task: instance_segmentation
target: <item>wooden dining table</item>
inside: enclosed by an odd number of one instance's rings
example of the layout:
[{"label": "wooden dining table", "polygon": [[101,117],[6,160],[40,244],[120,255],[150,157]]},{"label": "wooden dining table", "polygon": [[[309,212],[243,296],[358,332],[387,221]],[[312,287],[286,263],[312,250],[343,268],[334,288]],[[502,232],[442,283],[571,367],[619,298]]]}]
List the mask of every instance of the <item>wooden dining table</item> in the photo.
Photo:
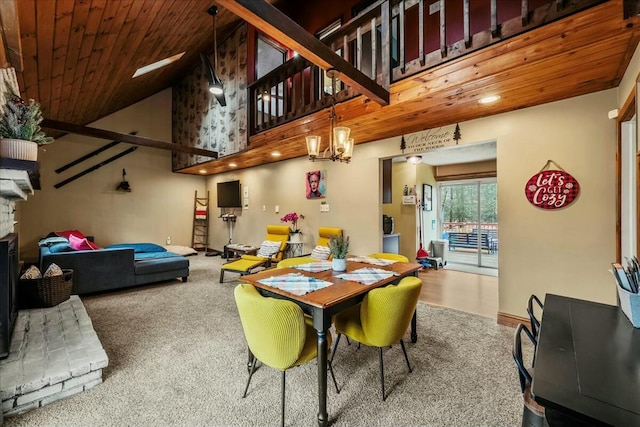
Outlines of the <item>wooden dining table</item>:
[{"label": "wooden dining table", "polygon": [[[327,402],[327,379],[328,347],[327,334],[332,322],[332,316],[359,303],[370,290],[390,284],[399,282],[402,278],[413,275],[417,277],[417,272],[423,267],[422,264],[398,262],[385,266],[372,265],[368,263],[348,261],[346,272],[336,272],[331,269],[319,272],[309,272],[293,268],[271,269],[263,270],[257,273],[241,277],[240,281],[254,285],[262,295],[290,300],[299,305],[305,313],[311,315],[313,319],[313,326],[317,333],[318,397],[319,401],[318,412],[318,425],[323,427],[328,425]],[[297,295],[271,286],[260,283],[260,280],[285,274],[298,273],[333,283],[330,286],[301,295]],[[368,285],[353,281],[339,279],[338,275],[363,268],[375,268],[394,272],[396,275],[390,277]],[[416,320],[415,311],[411,323],[411,342],[417,342]]]}]

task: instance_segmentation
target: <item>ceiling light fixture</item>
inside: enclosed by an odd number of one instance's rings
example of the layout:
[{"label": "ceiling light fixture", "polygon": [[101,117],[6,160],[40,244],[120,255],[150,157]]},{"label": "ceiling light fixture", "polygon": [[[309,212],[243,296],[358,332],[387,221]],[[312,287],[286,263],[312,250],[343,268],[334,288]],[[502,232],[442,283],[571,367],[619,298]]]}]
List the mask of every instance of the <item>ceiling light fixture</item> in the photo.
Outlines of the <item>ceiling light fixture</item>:
[{"label": "ceiling light fixture", "polygon": [[478,102],[481,104],[487,104],[495,102],[499,100],[500,98],[500,96],[496,95],[490,95],[492,96],[488,96],[481,98]]},{"label": "ceiling light fixture", "polygon": [[216,73],[217,65],[217,53],[216,30],[216,16],[218,12],[218,8],[216,6],[212,6],[207,11],[207,13],[213,16],[213,36],[214,64],[212,65],[207,55],[201,52],[200,57],[204,67],[209,83],[209,90],[223,107],[226,106],[226,101],[224,93],[224,88],[221,80]]},{"label": "ceiling light fixture", "polygon": [[228,164],[230,165],[229,166],[233,168],[237,167],[237,164],[232,162]]},{"label": "ceiling light fixture", "polygon": [[415,165],[416,164],[420,163],[422,161],[422,157],[419,155],[412,155],[407,158],[407,162],[408,162]]},{"label": "ceiling light fixture", "polygon": [[322,157],[319,156],[321,141],[321,136],[315,135],[307,136],[306,141],[309,160],[313,161],[318,160],[328,160],[349,163],[353,155],[354,138],[349,138],[350,132],[350,128],[342,126],[335,127],[335,105],[336,79],[339,73],[337,69],[332,69],[327,70],[326,75],[331,78],[332,84],[332,90],[330,114],[329,145],[323,152]]},{"label": "ceiling light fixture", "polygon": [[275,151],[271,153],[271,156],[274,157],[280,157],[281,155],[281,153],[277,151]]}]

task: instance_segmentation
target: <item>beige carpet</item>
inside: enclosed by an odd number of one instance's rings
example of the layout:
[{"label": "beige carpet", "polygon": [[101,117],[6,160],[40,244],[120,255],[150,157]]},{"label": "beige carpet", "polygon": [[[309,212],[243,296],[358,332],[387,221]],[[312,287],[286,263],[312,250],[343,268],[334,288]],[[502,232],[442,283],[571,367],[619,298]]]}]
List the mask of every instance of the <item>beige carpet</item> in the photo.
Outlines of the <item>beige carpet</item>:
[{"label": "beige carpet", "polygon": [[[88,391],[21,415],[5,419],[4,426],[236,426],[279,425],[280,372],[263,366],[256,372],[246,399],[241,398],[246,379],[246,348],[233,297],[234,275],[229,273],[226,284],[218,284],[220,257],[191,256],[191,274],[187,284],[176,281],[124,291],[82,298],[110,360],[102,384]],[[400,346],[385,350],[385,374],[388,397],[385,403],[380,400],[377,349],[363,347],[359,350],[342,342],[333,367],[342,391],[339,395],[329,386],[328,405],[331,424],[337,426],[520,426],[522,403],[515,367],[510,351],[513,329],[497,325],[494,320],[419,303],[418,312],[418,343],[406,346],[415,372],[408,374]],[[313,363],[287,372],[287,426],[315,426],[317,409],[317,367]]]}]

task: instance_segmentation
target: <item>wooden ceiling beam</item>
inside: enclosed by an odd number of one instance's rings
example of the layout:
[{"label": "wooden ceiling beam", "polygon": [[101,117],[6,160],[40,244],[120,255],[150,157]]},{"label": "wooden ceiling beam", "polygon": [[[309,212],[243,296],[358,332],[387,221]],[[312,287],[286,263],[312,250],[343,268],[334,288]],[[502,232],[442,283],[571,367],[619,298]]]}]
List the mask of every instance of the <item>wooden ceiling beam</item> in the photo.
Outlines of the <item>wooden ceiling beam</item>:
[{"label": "wooden ceiling beam", "polygon": [[151,139],[123,133],[85,126],[49,119],[44,119],[41,124],[43,128],[97,138],[123,142],[143,146],[180,152],[195,155],[207,156],[216,159],[218,158],[218,152],[193,147],[189,147],[173,143]]},{"label": "wooden ceiling beam", "polygon": [[340,79],[348,84],[370,99],[383,106],[389,105],[389,91],[384,88],[334,52],[327,46],[304,29],[275,7],[263,0],[218,0],[217,3],[271,37],[296,51],[305,58],[324,69],[336,68],[340,73]]},{"label": "wooden ceiling beam", "polygon": [[2,0],[0,3],[0,37],[2,44],[0,47],[0,58],[1,62],[0,67],[4,68],[8,65],[20,73],[23,69],[22,52],[18,17],[16,9],[16,0]]}]

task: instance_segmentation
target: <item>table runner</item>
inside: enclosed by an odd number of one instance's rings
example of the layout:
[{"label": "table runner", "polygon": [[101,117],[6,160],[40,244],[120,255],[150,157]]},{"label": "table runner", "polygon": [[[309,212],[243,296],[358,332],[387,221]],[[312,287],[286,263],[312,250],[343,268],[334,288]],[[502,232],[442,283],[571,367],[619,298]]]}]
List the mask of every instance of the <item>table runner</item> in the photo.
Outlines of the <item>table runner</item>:
[{"label": "table runner", "polygon": [[327,287],[333,284],[333,283],[312,277],[306,276],[300,273],[290,273],[282,275],[269,277],[267,278],[258,280],[259,283],[272,287],[283,290],[298,296],[307,294],[307,293]]},{"label": "table runner", "polygon": [[388,266],[398,261],[394,260],[386,259],[364,256],[355,256],[347,259],[349,261],[358,262],[371,264],[379,266]]},{"label": "table runner", "polygon": [[316,261],[312,262],[293,266],[293,268],[305,271],[312,272],[319,272],[328,270],[332,268],[332,261],[319,260],[321,261]]},{"label": "table runner", "polygon": [[338,275],[337,277],[344,280],[354,281],[366,285],[370,285],[386,279],[393,276],[397,276],[399,274],[394,272],[375,268],[366,267],[351,272]]}]

